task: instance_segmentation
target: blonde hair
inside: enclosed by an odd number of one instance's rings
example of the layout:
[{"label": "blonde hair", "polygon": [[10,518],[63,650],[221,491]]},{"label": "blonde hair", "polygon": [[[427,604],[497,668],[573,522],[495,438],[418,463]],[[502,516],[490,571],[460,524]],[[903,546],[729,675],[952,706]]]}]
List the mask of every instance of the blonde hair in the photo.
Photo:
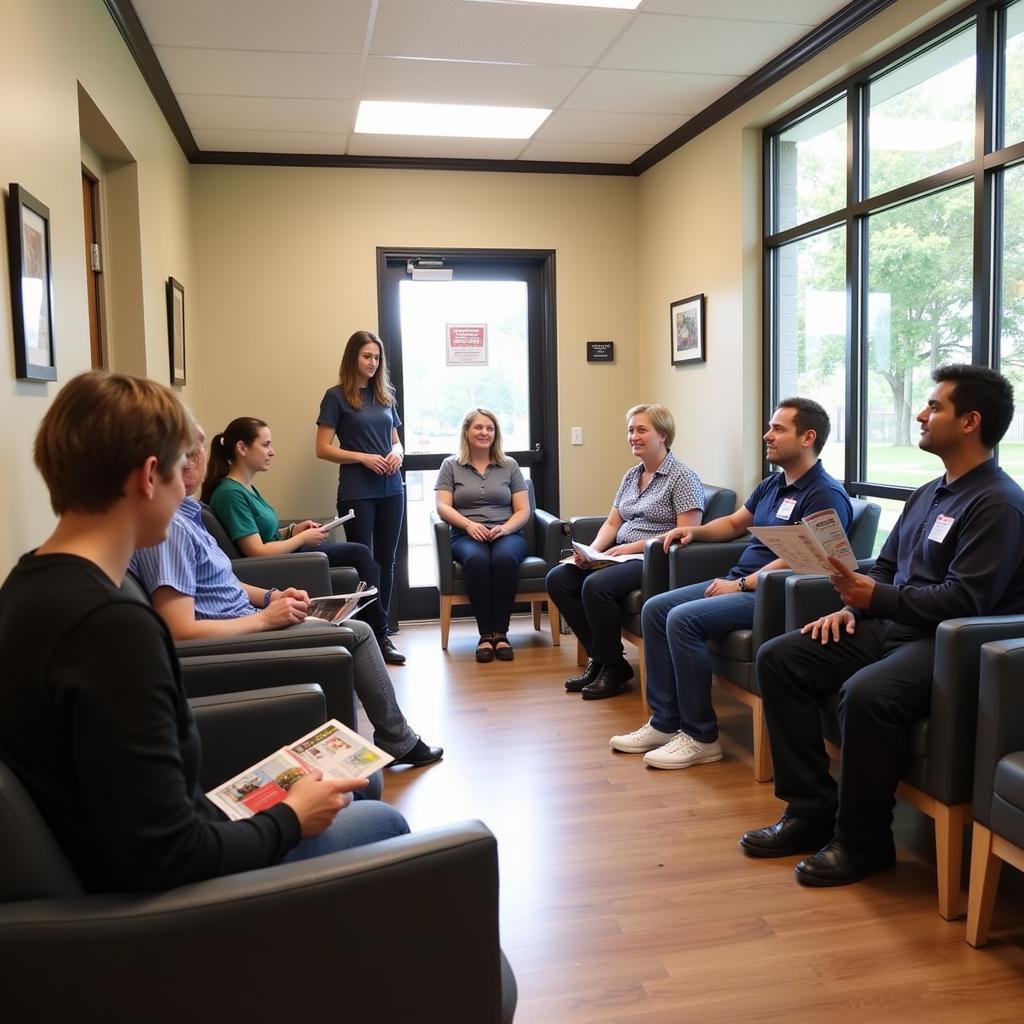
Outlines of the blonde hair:
[{"label": "blonde hair", "polygon": [[637,414],[646,414],[650,420],[652,426],[657,433],[664,436],[666,449],[670,450],[676,434],[676,428],[674,418],[670,410],[664,405],[657,403],[637,404],[626,412],[626,423]]},{"label": "blonde hair", "polygon": [[394,388],[391,382],[387,367],[387,359],[383,343],[377,335],[370,331],[360,330],[352,334],[346,344],[339,369],[339,385],[349,405],[354,409],[360,409],[362,405],[359,383],[358,364],[359,353],[366,344],[373,343],[378,346],[380,357],[379,366],[370,383],[373,397],[377,403],[383,406],[391,406],[394,401]]},{"label": "blonde hair", "polygon": [[66,512],[99,513],[107,511],[122,495],[127,478],[151,456],[156,458],[158,474],[168,482],[179,469],[182,456],[196,447],[197,437],[190,413],[170,389],[149,379],[95,370],[74,377],[60,390],[43,418],[34,441],[34,461],[46,483],[54,512],[59,516]]},{"label": "blonde hair", "polygon": [[460,431],[458,461],[460,465],[468,465],[472,459],[468,439],[468,430],[473,420],[478,416],[483,416],[490,420],[494,426],[494,436],[489,453],[489,460],[500,467],[506,464],[506,458],[503,452],[500,426],[494,413],[486,409],[477,407],[468,411],[463,419]]}]

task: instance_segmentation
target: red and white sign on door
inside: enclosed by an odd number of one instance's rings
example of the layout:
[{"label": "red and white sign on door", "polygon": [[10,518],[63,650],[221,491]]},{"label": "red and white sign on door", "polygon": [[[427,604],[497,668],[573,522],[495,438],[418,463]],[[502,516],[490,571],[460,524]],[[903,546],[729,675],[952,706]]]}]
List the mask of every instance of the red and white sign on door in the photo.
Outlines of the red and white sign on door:
[{"label": "red and white sign on door", "polygon": [[447,336],[446,365],[488,365],[487,349],[487,324],[446,324]]}]

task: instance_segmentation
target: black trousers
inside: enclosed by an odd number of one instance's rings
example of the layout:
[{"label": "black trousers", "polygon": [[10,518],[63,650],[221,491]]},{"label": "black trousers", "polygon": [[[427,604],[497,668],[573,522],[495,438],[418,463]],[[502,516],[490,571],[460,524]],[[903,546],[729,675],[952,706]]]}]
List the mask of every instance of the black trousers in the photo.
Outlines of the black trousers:
[{"label": "black trousers", "polygon": [[[823,824],[835,822],[835,837],[850,846],[879,849],[892,846],[891,826],[896,787],[906,759],[909,726],[929,712],[934,658],[934,633],[910,629],[887,620],[865,619],[857,624],[855,634],[824,645],[794,630],[765,644],[758,652],[757,669],[773,757],[776,793],[796,818]],[[839,785],[830,776],[819,711],[823,699],[837,692],[841,695],[838,710],[842,744]]]}]

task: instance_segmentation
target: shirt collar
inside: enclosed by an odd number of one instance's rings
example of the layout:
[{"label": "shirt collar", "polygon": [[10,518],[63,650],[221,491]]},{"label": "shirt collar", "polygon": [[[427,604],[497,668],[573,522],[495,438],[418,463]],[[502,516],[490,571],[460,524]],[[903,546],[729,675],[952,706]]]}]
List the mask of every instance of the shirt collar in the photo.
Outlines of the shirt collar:
[{"label": "shirt collar", "polygon": [[202,504],[197,500],[190,496],[186,496],[183,501],[178,511],[185,516],[192,519],[197,522],[201,522],[202,518]]},{"label": "shirt collar", "polygon": [[946,483],[945,474],[937,480],[937,491],[944,491],[948,493],[954,493],[974,486],[976,482],[1000,470],[994,458],[989,458],[951,483]]},{"label": "shirt collar", "polygon": [[782,473],[783,480],[780,486],[780,490],[787,489],[803,490],[813,482],[821,477],[824,472],[824,468],[819,458],[812,467],[792,483],[786,483],[784,473]]}]

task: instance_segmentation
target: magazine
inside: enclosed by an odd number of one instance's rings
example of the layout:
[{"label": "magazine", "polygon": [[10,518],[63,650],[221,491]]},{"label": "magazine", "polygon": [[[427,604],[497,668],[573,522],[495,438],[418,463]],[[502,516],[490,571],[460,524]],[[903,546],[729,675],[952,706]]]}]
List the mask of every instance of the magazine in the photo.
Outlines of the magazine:
[{"label": "magazine", "polygon": [[786,526],[751,527],[749,532],[768,547],[792,569],[799,573],[834,575],[835,569],[828,559],[834,557],[852,571],[856,571],[858,566],[849,541],[835,510],[830,508],[808,515],[799,524]]},{"label": "magazine", "polygon": [[290,745],[283,748],[207,793],[207,797],[233,821],[247,818],[280,802],[297,779],[319,768],[325,778],[348,779],[367,777],[391,762],[393,758],[338,721],[332,719]]},{"label": "magazine", "polygon": [[[573,551],[584,559],[586,564],[581,567],[589,569],[597,569],[636,560],[643,561],[645,553],[639,552],[622,555],[611,555],[606,552],[599,551],[592,546],[573,541],[572,545]],[[570,555],[561,561],[568,564],[579,564],[574,555]]]},{"label": "magazine", "polygon": [[335,529],[339,526],[355,517],[355,511],[350,508],[347,514],[338,517],[322,524],[321,523],[320,530],[331,531]]},{"label": "magazine", "polygon": [[375,600],[378,592],[376,587],[368,587],[361,582],[355,593],[313,598],[310,602],[306,619],[317,619],[333,625],[340,625]]}]

